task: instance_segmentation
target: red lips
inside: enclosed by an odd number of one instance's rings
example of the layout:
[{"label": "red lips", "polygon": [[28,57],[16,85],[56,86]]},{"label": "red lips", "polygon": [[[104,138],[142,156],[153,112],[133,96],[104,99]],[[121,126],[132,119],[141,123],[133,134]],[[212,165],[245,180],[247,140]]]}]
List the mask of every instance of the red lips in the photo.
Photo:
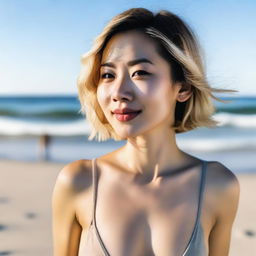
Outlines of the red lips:
[{"label": "red lips", "polygon": [[116,119],[122,122],[126,122],[131,120],[133,119],[141,113],[139,112],[135,112],[133,113],[119,114],[115,114]]},{"label": "red lips", "polygon": [[117,119],[118,120],[122,122],[126,122],[131,120],[133,119],[142,112],[142,110],[138,110],[129,108],[124,108],[122,109],[116,109],[112,112],[116,115],[115,116]]},{"label": "red lips", "polygon": [[113,113],[118,114],[134,113],[140,112],[142,110],[138,110],[129,108],[125,108],[121,109],[115,109],[113,112]]}]

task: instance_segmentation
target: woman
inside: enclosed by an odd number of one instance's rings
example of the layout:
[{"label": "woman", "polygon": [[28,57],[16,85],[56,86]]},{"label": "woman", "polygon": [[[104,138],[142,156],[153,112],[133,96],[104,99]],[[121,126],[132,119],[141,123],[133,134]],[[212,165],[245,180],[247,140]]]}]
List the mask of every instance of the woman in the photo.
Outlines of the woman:
[{"label": "woman", "polygon": [[232,227],[237,209],[239,197],[239,184],[237,178],[229,169],[219,162],[202,160],[186,153],[179,149],[176,143],[175,134],[188,131],[201,126],[212,127],[218,123],[210,118],[214,111],[214,106],[210,98],[222,101],[215,97],[211,92],[235,92],[228,90],[211,88],[206,80],[197,40],[189,27],[178,16],[166,11],[161,11],[155,14],[144,8],[132,8],[114,17],[95,41],[92,50],[82,57],[83,68],[78,81],[79,96],[82,111],[92,125],[91,139],[98,135],[99,142],[111,138],[118,140],[126,140],[126,144],[117,150],[93,160],[82,159],[66,165],[60,172],[57,178],[52,198],[54,251],[54,256],[72,255],[148,256],[152,255],[163,256],[223,256],[228,255]]}]

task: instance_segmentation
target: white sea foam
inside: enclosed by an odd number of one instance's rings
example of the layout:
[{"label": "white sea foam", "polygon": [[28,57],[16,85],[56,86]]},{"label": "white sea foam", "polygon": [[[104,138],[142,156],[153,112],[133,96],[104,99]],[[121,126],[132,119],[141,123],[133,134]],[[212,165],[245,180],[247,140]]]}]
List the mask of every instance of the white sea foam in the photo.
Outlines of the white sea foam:
[{"label": "white sea foam", "polygon": [[247,115],[237,114],[223,113],[219,113],[214,115],[214,119],[220,122],[220,125],[218,126],[229,126],[245,128],[256,128],[256,115]]},{"label": "white sea foam", "polygon": [[[43,121],[39,122],[20,119],[9,117],[0,116],[0,135],[38,135],[46,133],[50,135],[61,135],[65,136],[80,135],[84,135],[89,134],[90,130],[89,125],[87,121],[82,119],[73,121],[63,122],[57,122]],[[228,126],[229,127],[252,128],[256,128],[256,115],[243,115],[223,113],[213,115],[214,119],[218,121],[220,127]]]},{"label": "white sea foam", "polygon": [[80,120],[72,121],[64,123],[65,122],[59,123],[45,122],[36,122],[21,120],[5,117],[0,117],[0,135],[39,135],[44,134],[61,136],[84,135],[89,133],[89,126],[86,120]]},{"label": "white sea foam", "polygon": [[252,149],[256,150],[256,138],[251,138],[247,137],[237,138],[233,137],[229,138],[219,138],[213,137],[211,138],[195,138],[177,139],[177,144],[182,148],[185,150],[192,151],[197,151],[201,152],[208,151],[220,151],[244,149]]},{"label": "white sea foam", "polygon": [[[220,130],[223,126],[224,137],[222,133],[215,133],[210,130],[206,133],[199,132],[201,136],[194,136],[192,135],[184,138],[177,136],[177,143],[185,150],[207,151],[228,150],[234,150],[242,148],[252,148],[256,149],[256,138],[255,134],[256,120],[256,115],[238,115],[221,113],[214,116],[214,119],[220,122]],[[43,122],[29,121],[7,117],[0,117],[0,135],[37,135],[47,134],[51,136],[72,136],[83,135],[88,136],[90,132],[90,127],[87,121],[83,119],[66,122],[51,122],[47,121]],[[232,129],[235,127],[241,128],[239,129]],[[225,136],[226,132],[228,136]],[[245,128],[246,132],[244,132]]]}]

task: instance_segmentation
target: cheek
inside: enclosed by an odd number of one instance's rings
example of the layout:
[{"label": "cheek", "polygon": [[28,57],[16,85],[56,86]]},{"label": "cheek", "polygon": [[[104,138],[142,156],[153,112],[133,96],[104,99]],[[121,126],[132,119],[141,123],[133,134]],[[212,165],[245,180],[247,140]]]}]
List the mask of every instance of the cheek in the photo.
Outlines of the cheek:
[{"label": "cheek", "polygon": [[98,87],[97,90],[97,98],[98,102],[102,109],[103,111],[106,104],[107,96],[106,98],[106,93],[103,87]]},{"label": "cheek", "polygon": [[151,103],[158,104],[160,109],[160,107],[166,107],[166,105],[170,106],[172,96],[171,83],[165,78],[158,78],[148,87],[150,88],[148,91],[148,98],[153,102]]}]

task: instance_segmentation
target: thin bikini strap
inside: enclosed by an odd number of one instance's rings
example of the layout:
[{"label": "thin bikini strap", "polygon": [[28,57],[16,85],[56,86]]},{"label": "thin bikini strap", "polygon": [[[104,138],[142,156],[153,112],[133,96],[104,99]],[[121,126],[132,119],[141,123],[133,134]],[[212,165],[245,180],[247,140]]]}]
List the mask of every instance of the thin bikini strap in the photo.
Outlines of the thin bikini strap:
[{"label": "thin bikini strap", "polygon": [[198,222],[200,219],[201,215],[201,211],[203,200],[204,191],[205,185],[206,176],[207,164],[208,162],[204,160],[201,161],[203,161],[202,164],[202,171],[200,185],[198,205]]},{"label": "thin bikini strap", "polygon": [[[95,164],[96,159],[94,157],[92,160],[93,186],[93,222],[96,232],[97,237],[105,256],[110,256],[102,240],[97,227],[96,222],[96,211],[97,195],[97,191],[98,179],[97,170]],[[198,227],[199,221],[201,216],[201,212],[203,197],[205,184],[206,174],[207,165],[207,161],[203,160],[202,159],[202,164],[200,184],[199,193],[199,197],[198,204],[197,213],[195,226],[189,242],[187,247],[183,255],[185,255],[186,251],[187,251],[192,240],[195,234]]]},{"label": "thin bikini strap", "polygon": [[202,159],[202,163],[201,174],[200,183],[198,199],[197,215],[196,218],[195,228],[196,230],[199,223],[201,215],[201,211],[203,199],[204,189],[205,185],[205,181],[207,165],[207,161],[203,160]]},{"label": "thin bikini strap", "polygon": [[97,175],[95,169],[95,158],[93,158],[92,161],[92,169],[93,185],[93,204],[92,217],[93,215],[92,219],[92,223],[94,223],[94,219],[96,218],[94,218],[96,205],[96,196],[97,190],[96,185],[97,187],[96,180],[97,177],[95,176]]},{"label": "thin bikini strap", "polygon": [[203,198],[205,183],[206,176],[207,164],[208,162],[204,160],[202,160],[202,164],[201,173],[200,183],[198,201],[197,214],[195,223],[193,231],[185,250],[182,256],[185,256],[187,252],[188,251],[192,241],[194,238],[199,226],[201,215],[201,210],[202,206]]},{"label": "thin bikini strap", "polygon": [[100,243],[102,249],[104,253],[104,255],[109,256],[111,256],[110,255],[107,250],[102,240],[97,227],[96,222],[96,212],[97,196],[98,188],[97,190],[98,184],[98,174],[95,162],[96,162],[96,158],[93,158],[92,160],[92,164],[93,182],[93,224],[95,228],[96,233],[98,240]]}]

